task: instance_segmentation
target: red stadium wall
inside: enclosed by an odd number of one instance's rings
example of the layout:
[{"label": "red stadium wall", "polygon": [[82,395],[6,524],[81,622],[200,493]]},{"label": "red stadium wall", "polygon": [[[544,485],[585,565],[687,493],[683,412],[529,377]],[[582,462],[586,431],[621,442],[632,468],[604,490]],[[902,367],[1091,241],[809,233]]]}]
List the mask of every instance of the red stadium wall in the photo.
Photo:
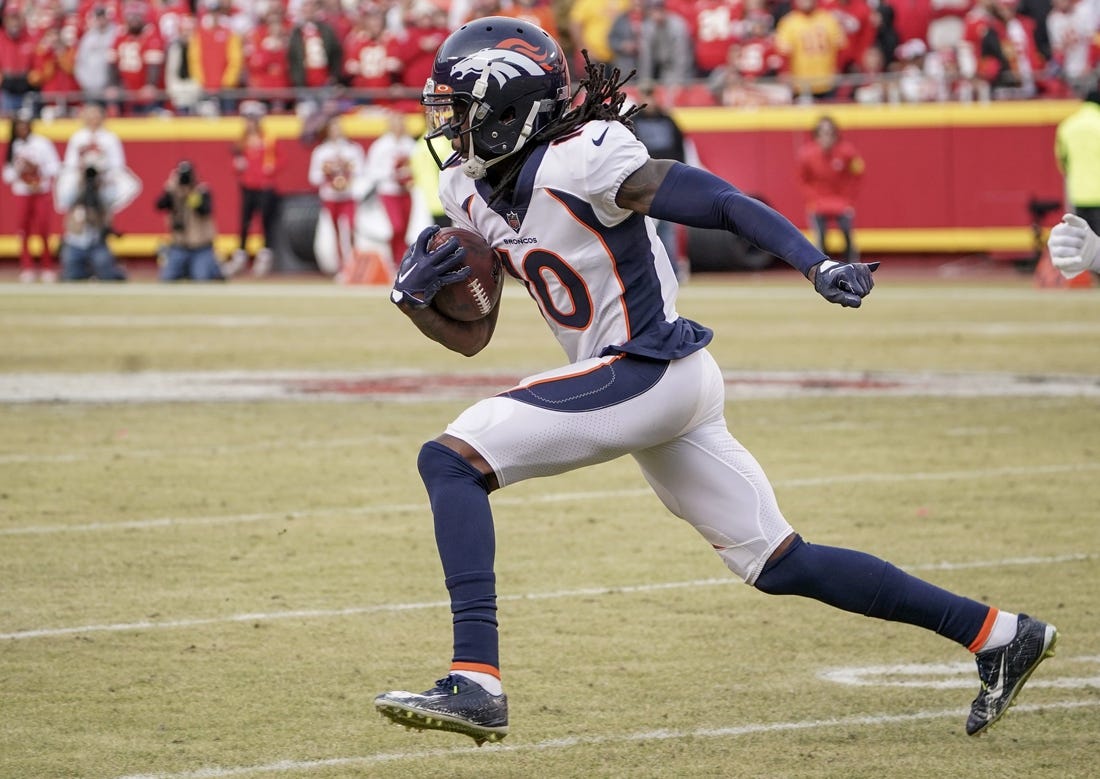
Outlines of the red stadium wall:
[{"label": "red stadium wall", "polygon": [[[1026,251],[1032,243],[1027,205],[1030,198],[1060,199],[1064,187],[1052,157],[1056,124],[1077,106],[1065,100],[968,106],[943,104],[892,107],[814,106],[747,111],[712,108],[680,109],[675,116],[696,145],[703,164],[745,191],[758,194],[805,229],[806,222],[795,176],[794,157],[814,121],[825,112],[831,114],[865,158],[867,170],[859,199],[856,222],[864,252],[969,252]],[[118,216],[117,227],[127,236],[114,244],[118,253],[134,256],[151,254],[164,229],[163,219],[152,205],[171,169],[179,159],[190,159],[214,193],[218,228],[227,247],[237,224],[238,198],[229,149],[241,130],[240,119],[117,119],[108,124],[123,140],[129,165],[146,184],[140,197]],[[300,124],[295,117],[272,117],[267,120],[283,155],[279,184],[284,192],[310,191],[306,177],[310,150],[298,140]],[[10,191],[4,186],[0,190],[0,256],[14,256],[17,250]],[[372,116],[347,119],[348,132],[367,144],[383,130],[382,121]],[[77,124],[67,120],[37,125],[36,130],[57,142],[60,151]],[[7,143],[7,124],[0,128],[0,142]]]}]

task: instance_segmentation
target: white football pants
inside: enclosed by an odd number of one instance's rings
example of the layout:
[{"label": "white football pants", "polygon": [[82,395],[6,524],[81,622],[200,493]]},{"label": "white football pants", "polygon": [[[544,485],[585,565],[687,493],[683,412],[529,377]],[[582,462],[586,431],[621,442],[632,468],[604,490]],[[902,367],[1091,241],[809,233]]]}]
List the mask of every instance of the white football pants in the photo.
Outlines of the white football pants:
[{"label": "white football pants", "polygon": [[[719,367],[706,349],[669,363],[666,371],[643,391],[614,398],[614,384],[636,388],[627,379],[631,372],[653,375],[655,363],[619,355],[585,360],[524,379],[513,391],[522,394],[531,386],[575,387],[576,393],[565,392],[573,406],[569,411],[516,400],[505,393],[483,400],[468,408],[445,431],[471,445],[492,466],[501,487],[526,479],[557,474],[630,454],[639,464],[645,477],[669,511],[689,522],[713,546],[730,570],[752,585],[771,553],[793,530],[780,511],[773,490],[757,460],[728,432],[724,416],[725,387]],[[579,384],[580,377],[604,376],[598,386]],[[584,398],[594,398],[587,408]]]}]

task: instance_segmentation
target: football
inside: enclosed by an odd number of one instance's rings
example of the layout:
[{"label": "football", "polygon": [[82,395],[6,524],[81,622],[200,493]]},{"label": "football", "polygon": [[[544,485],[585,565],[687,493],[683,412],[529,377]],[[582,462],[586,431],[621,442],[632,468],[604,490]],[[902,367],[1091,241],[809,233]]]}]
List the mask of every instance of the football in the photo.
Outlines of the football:
[{"label": "football", "polygon": [[500,257],[477,233],[457,227],[447,227],[441,229],[428,244],[428,249],[435,249],[451,237],[456,237],[460,245],[465,248],[465,264],[473,270],[464,281],[443,286],[432,299],[431,305],[447,317],[461,321],[474,321],[485,317],[495,306],[500,297],[502,285],[502,265]]}]

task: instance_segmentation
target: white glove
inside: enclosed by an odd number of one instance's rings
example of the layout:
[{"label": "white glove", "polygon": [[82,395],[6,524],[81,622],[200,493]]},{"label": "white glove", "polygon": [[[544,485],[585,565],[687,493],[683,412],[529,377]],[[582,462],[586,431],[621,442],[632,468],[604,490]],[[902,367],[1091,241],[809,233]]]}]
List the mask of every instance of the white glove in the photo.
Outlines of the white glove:
[{"label": "white glove", "polygon": [[1048,242],[1048,246],[1052,262],[1066,278],[1072,278],[1087,270],[1100,270],[1100,238],[1090,228],[1085,220],[1076,215],[1067,213],[1063,217],[1063,221],[1052,228]]}]

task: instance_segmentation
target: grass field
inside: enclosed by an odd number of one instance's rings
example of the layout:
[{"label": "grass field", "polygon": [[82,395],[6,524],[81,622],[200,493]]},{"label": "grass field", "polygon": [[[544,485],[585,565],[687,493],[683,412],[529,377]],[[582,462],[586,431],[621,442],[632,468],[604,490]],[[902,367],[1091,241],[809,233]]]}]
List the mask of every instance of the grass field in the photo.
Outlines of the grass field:
[{"label": "grass field", "polygon": [[470,361],[422,339],[378,291],[272,281],[211,287],[0,287],[0,778],[161,779],[395,777],[1095,777],[1100,767],[1100,292],[1035,291],[1024,278],[921,280],[884,270],[874,293],[859,312],[832,307],[783,273],[694,281],[682,293],[679,309],[716,330],[713,352],[729,375],[728,424],[768,470],[787,518],[810,540],[865,549],[952,590],[1054,622],[1062,633],[1058,655],[1038,670],[1011,715],[980,740],[963,735],[964,713],[978,686],[967,651],[919,629],[836,612],[811,601],[770,598],[737,583],[694,531],[665,512],[628,458],[554,479],[518,484],[495,495],[504,678],[510,698],[511,733],[501,745],[478,749],[463,736],[405,732],[376,716],[371,699],[384,689],[429,687],[450,660],[449,616],[422,486],[414,468],[417,450],[473,399],[564,360],[530,301],[509,289],[494,344]]}]

